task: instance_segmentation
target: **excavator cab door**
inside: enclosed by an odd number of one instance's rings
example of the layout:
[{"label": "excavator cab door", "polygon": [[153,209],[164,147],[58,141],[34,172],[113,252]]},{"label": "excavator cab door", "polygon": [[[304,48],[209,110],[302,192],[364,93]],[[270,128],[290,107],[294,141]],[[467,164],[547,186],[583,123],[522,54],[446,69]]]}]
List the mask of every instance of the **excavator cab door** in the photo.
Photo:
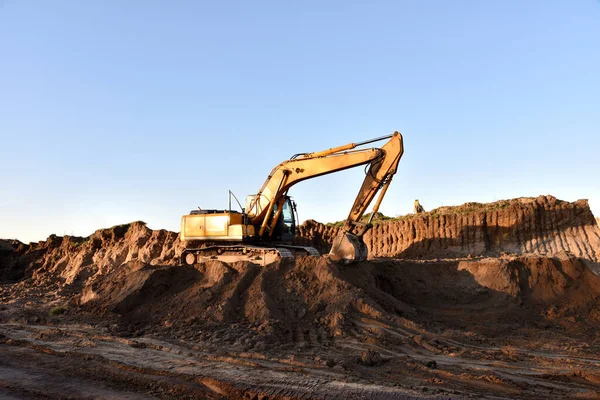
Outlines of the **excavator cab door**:
[{"label": "excavator cab door", "polygon": [[[286,242],[290,242],[294,240],[296,228],[296,220],[295,218],[293,201],[287,196],[282,208],[281,213],[273,235],[273,238],[278,241]],[[275,206],[274,212],[275,216],[277,212],[277,206]]]}]

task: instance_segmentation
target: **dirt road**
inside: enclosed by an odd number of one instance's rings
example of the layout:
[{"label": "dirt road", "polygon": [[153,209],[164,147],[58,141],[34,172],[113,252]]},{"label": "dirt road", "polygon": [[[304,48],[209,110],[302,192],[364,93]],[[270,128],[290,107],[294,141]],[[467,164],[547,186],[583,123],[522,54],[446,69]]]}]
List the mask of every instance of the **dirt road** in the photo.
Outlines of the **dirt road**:
[{"label": "dirt road", "polygon": [[[166,340],[147,336],[127,338],[106,334],[107,330],[81,325],[62,325],[54,326],[11,323],[0,325],[0,394],[6,398],[73,399],[96,398],[108,399],[175,398],[236,398],[279,399],[312,398],[330,399],[341,398],[390,399],[487,397],[492,398],[597,398],[600,385],[600,358],[596,356],[598,348],[565,338],[565,344],[545,342],[555,350],[533,351],[507,346],[499,348],[485,343],[462,343],[445,336],[415,337],[413,343],[400,346],[385,346],[350,340],[342,340],[328,348],[314,345],[273,350],[265,353],[239,352],[226,347],[216,350],[210,346],[183,340]],[[392,337],[405,337],[406,332],[371,321],[363,321],[365,328],[384,332]],[[357,360],[350,360],[349,354],[357,354]]]}]

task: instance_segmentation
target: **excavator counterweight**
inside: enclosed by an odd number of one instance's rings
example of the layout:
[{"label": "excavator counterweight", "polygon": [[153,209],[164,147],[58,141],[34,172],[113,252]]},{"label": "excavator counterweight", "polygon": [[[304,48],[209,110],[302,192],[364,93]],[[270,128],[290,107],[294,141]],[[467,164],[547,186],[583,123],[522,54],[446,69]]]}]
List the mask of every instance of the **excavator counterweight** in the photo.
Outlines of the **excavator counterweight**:
[{"label": "excavator counterweight", "polygon": [[[367,164],[366,176],[340,234],[334,241],[330,254],[332,260],[347,263],[364,260],[369,256],[362,236],[372,227],[371,220],[365,223],[361,220],[367,208],[379,192],[379,197],[376,202],[371,217],[376,213],[394,175],[403,152],[402,135],[395,131],[394,134],[358,143],[353,143],[317,152],[299,154],[277,165],[271,172],[258,193],[247,197],[245,207],[240,212],[229,210],[196,210],[182,217],[180,237],[182,241],[201,244],[197,247],[186,248],[181,257],[183,263],[192,264],[209,259],[216,259],[228,262],[243,260],[266,264],[282,258],[292,258],[299,255],[320,255],[313,247],[293,245],[297,224],[296,205],[287,194],[290,188],[301,181]],[[382,148],[355,148],[384,139],[390,139]]]}]

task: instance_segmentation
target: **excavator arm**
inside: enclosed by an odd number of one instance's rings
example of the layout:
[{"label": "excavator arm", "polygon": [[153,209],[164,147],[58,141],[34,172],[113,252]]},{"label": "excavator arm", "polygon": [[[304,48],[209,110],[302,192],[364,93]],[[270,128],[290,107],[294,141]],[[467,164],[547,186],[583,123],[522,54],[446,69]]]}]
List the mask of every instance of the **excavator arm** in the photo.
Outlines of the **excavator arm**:
[{"label": "excavator arm", "polygon": [[[371,227],[370,223],[364,224],[359,221],[376,195],[381,191],[372,215],[376,213],[395,172],[403,152],[402,134],[395,132],[394,134],[358,143],[353,143],[323,151],[297,155],[281,163],[272,170],[258,194],[248,197],[245,211],[252,224],[260,227],[258,236],[269,235],[272,231],[278,218],[282,203],[290,187],[304,180],[340,171],[354,167],[369,164],[365,179],[357,196],[341,234],[336,240],[330,254],[333,259],[349,262],[366,258],[366,247],[362,241],[362,236]],[[354,149],[357,147],[385,139],[391,139],[381,148]],[[278,213],[272,213],[276,207]]]},{"label": "excavator arm", "polygon": [[[395,173],[404,150],[402,136],[396,131],[387,143],[380,149],[384,156],[372,162],[342,230],[334,240],[330,253],[331,259],[348,263],[355,261],[361,261],[367,259],[367,249],[362,237],[372,226],[371,222],[377,212]],[[361,219],[372,201],[376,197],[378,192],[379,196],[373,208],[368,223],[362,223]]]},{"label": "excavator arm", "polygon": [[378,210],[385,193],[391,182],[393,176],[396,172],[400,159],[403,153],[403,144],[401,135],[397,133],[397,136],[392,135],[392,139],[381,148],[383,156],[372,163],[371,164],[364,181],[354,203],[346,222],[345,227],[348,231],[358,235],[363,235],[358,229],[360,220],[371,202],[381,189],[380,195],[374,207],[369,223],[370,223],[374,215]]}]

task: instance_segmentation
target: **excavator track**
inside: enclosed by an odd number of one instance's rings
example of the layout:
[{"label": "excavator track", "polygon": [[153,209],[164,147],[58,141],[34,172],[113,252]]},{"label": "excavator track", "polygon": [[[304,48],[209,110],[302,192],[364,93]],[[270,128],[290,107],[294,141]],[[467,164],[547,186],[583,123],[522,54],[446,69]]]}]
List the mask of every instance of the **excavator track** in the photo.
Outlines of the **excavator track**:
[{"label": "excavator track", "polygon": [[320,256],[320,254],[316,249],[312,247],[285,245],[277,245],[277,247],[267,247],[248,245],[210,245],[205,247],[185,249],[182,253],[181,258],[181,263],[187,265],[192,265],[203,262],[215,260],[227,263],[232,263],[240,261],[246,261],[265,266],[280,260],[293,260],[299,256]]}]

